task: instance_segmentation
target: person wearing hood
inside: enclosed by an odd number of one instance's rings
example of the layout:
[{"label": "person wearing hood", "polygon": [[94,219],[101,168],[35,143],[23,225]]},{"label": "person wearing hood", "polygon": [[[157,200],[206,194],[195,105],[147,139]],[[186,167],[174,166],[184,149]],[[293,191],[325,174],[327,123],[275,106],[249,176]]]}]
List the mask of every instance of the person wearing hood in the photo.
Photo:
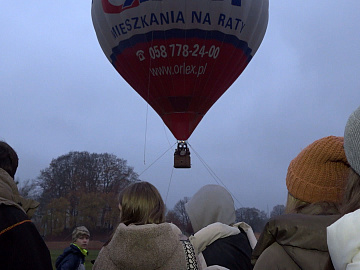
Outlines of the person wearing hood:
[{"label": "person wearing hood", "polygon": [[79,226],[74,229],[72,233],[72,242],[69,247],[66,248],[63,252],[57,259],[55,263],[56,270],[85,270],[85,258],[88,254],[86,248],[89,242],[90,234],[89,230],[84,226]]},{"label": "person wearing hood", "polygon": [[287,172],[286,183],[288,191],[288,198],[284,215],[278,216],[269,220],[260,236],[252,255],[252,261],[254,265],[254,270],[270,269],[299,270],[304,269],[308,270],[333,269],[331,264],[327,245],[326,228],[339,218],[339,205],[341,201],[350,169],[344,151],[343,137],[327,136],[314,142],[301,151],[296,158],[291,161]]},{"label": "person wearing hood", "polygon": [[3,270],[33,269],[40,270],[52,270],[52,266],[50,253],[46,245],[35,226],[32,222],[31,218],[39,204],[38,202],[25,198],[20,195],[16,184],[14,178],[18,165],[18,157],[14,149],[4,141],[0,141],[0,244],[0,268]]},{"label": "person wearing hood", "polygon": [[360,269],[360,235],[359,231],[360,217],[360,106],[349,116],[344,133],[344,146],[347,159],[351,167],[348,180],[346,185],[344,198],[342,204],[341,211],[342,217],[327,228],[327,243],[333,266],[337,270],[341,270]]},{"label": "person wearing hood", "polygon": [[93,268],[95,270],[127,270],[131,269],[142,270],[173,270],[200,269],[198,265],[195,253],[192,245],[174,224],[165,223],[165,205],[158,190],[151,184],[147,182],[136,182],[131,184],[121,191],[119,196],[120,224],[116,229],[110,241],[103,246],[96,259]]},{"label": "person wearing hood", "polygon": [[206,185],[199,190],[185,205],[186,212],[189,217],[194,234],[189,238],[199,256],[200,262],[204,267],[218,265],[231,270],[240,269],[252,269],[251,260],[252,249],[256,243],[256,239],[251,227],[244,222],[236,223],[234,202],[232,196],[224,187],[217,185]]}]

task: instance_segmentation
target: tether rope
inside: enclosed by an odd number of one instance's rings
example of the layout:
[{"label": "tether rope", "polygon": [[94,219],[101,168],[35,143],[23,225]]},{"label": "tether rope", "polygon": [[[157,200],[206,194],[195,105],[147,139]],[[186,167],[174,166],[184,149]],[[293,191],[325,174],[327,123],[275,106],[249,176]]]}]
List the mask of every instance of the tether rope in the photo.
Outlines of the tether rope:
[{"label": "tether rope", "polygon": [[162,154],[154,161],[145,169],[138,175],[140,176],[146,171],[153,165],[163,156],[177,143],[175,143],[171,146]]},{"label": "tether rope", "polygon": [[190,144],[188,142],[188,144],[192,150],[204,166],[208,171],[211,176],[212,176],[216,183],[223,186],[232,196],[240,205],[242,208],[243,206],[233,193],[230,191],[224,183],[216,174],[204,160]]}]

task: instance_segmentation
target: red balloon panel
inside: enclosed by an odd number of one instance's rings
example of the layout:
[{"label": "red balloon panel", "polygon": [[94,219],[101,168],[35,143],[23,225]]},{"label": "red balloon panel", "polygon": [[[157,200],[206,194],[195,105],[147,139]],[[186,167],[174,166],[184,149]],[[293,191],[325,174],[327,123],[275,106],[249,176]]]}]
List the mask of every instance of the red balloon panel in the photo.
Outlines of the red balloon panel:
[{"label": "red balloon panel", "polygon": [[137,35],[119,44],[113,51],[111,57],[112,63],[121,76],[143,97],[160,116],[173,134],[179,141],[188,139],[205,114],[210,108],[231,85],[246,67],[251,59],[251,51],[246,42],[238,40],[235,36],[226,35],[217,31],[189,30],[172,29],[171,31],[159,31],[151,32],[145,35]]}]

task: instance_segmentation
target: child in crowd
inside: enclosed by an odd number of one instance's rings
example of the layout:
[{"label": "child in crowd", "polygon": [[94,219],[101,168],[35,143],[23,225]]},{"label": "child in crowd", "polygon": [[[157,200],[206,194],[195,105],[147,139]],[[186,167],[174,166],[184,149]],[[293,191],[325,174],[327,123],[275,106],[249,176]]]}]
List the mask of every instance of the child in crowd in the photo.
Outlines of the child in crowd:
[{"label": "child in crowd", "polygon": [[81,226],[75,228],[72,233],[72,242],[69,247],[65,249],[63,253],[57,258],[55,265],[57,270],[85,270],[85,258],[88,254],[88,251],[86,249],[88,245],[90,236],[89,230],[85,226]]}]

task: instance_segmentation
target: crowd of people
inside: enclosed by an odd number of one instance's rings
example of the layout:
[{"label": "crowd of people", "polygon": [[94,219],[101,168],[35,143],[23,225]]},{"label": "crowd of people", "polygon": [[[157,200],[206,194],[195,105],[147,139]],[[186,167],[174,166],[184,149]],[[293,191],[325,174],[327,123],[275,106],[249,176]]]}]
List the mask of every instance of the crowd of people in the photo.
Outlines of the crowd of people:
[{"label": "crowd of people", "polygon": [[[158,190],[150,183],[143,181],[132,183],[121,191],[119,198],[120,223],[113,233],[110,239],[101,249],[93,265],[93,270],[143,269],[174,270],[231,269],[256,269],[313,270],[317,269],[340,270],[360,269],[360,238],[357,231],[360,218],[360,106],[350,116],[346,124],[343,137],[331,136],[318,139],[303,149],[289,164],[286,179],[286,185],[288,192],[285,214],[273,218],[268,221],[258,239],[249,225],[243,222],[236,223],[234,202],[232,196],[225,188],[218,185],[205,185],[186,203],[185,208],[191,223],[190,232],[182,232],[175,224],[165,222],[165,204]],[[0,141],[0,269],[52,269],[50,252],[30,218],[39,204],[35,201],[24,198],[20,195],[14,179],[19,159],[13,148],[4,141]],[[85,226],[77,226],[72,233],[72,242],[56,260],[56,269],[65,270],[84,270],[90,233]]]}]

